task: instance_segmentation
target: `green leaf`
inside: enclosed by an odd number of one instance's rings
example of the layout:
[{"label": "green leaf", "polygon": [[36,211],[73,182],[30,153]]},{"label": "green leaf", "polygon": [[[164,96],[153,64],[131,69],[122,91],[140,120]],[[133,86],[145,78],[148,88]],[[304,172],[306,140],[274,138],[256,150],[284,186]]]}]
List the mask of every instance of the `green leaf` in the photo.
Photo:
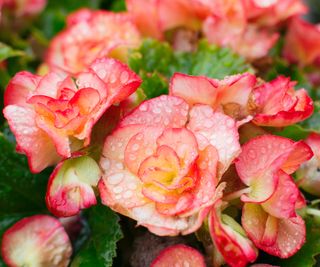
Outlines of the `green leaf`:
[{"label": "green leaf", "polygon": [[22,155],[17,154],[14,149],[14,144],[6,139],[3,134],[0,134],[0,145],[1,149],[0,158],[0,215],[1,215],[25,212],[42,212],[46,211],[45,203],[44,201],[48,176],[50,175],[48,171],[36,175],[30,173],[27,162],[26,157]]},{"label": "green leaf", "polygon": [[[198,50],[192,54],[185,54],[190,56],[192,60],[192,64],[190,67],[188,74],[195,75],[202,75],[218,79],[222,79],[226,76],[246,72],[254,72],[251,66],[245,62],[244,58],[241,57],[233,53],[230,49],[226,48],[220,48],[216,46],[210,45],[205,40],[199,43]],[[184,65],[185,63],[184,69],[188,70],[189,62],[185,60]]]},{"label": "green leaf", "polygon": [[314,101],[314,112],[312,116],[299,124],[303,129],[307,131],[311,131],[315,132],[320,133],[320,101]]},{"label": "green leaf", "polygon": [[0,62],[12,57],[22,56],[26,54],[22,51],[13,49],[13,48],[1,42],[0,43]]},{"label": "green leaf", "polygon": [[270,129],[272,133],[273,134],[289,138],[293,140],[298,141],[304,139],[308,138],[307,137],[310,133],[311,132],[306,129],[305,129],[300,125],[296,124],[294,125],[288,126],[283,129],[284,130],[278,131],[273,131],[277,128]]},{"label": "green leaf", "polygon": [[128,62],[130,67],[142,77],[143,81],[141,86],[148,98],[152,98],[164,94],[168,93],[168,84],[171,77],[175,72],[185,73],[191,75],[204,75],[213,78],[222,79],[226,76],[248,71],[253,72],[251,66],[241,57],[232,53],[231,50],[210,45],[204,40],[200,41],[197,51],[190,53],[173,51],[169,44],[164,42],[160,42],[152,39],[146,39],[139,49],[131,51]]},{"label": "green leaf", "polygon": [[115,0],[117,1],[113,1],[108,9],[112,11],[117,12],[126,11],[126,7],[125,0]]},{"label": "green leaf", "polygon": [[89,225],[91,229],[91,237],[84,246],[83,246],[75,257],[71,264],[71,267],[80,267],[103,266],[107,267],[112,266],[113,259],[116,255],[117,241],[123,237],[120,226],[118,222],[119,218],[114,212],[107,207],[102,205],[96,205],[98,206],[91,207],[88,211],[88,219]]},{"label": "green leaf", "polygon": [[271,263],[283,267],[313,267],[316,262],[315,258],[320,252],[320,226],[316,223],[314,219],[309,217],[305,219],[306,223],[306,242],[302,248],[293,256],[285,260],[275,259]]}]

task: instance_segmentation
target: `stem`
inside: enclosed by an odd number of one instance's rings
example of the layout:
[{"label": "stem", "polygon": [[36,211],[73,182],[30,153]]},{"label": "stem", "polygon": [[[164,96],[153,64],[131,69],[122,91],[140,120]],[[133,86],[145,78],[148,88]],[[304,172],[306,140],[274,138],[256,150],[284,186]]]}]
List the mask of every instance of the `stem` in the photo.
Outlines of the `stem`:
[{"label": "stem", "polygon": [[312,206],[316,205],[320,203],[320,199],[316,199],[316,200],[311,201],[310,205],[311,203],[311,207]]},{"label": "stem", "polygon": [[242,194],[249,193],[251,192],[251,188],[249,187],[242,189],[231,193],[223,197],[223,200],[226,201],[231,201],[235,199],[240,198]]},{"label": "stem", "polygon": [[312,208],[307,208],[306,210],[307,214],[316,216],[320,217],[320,210]]}]

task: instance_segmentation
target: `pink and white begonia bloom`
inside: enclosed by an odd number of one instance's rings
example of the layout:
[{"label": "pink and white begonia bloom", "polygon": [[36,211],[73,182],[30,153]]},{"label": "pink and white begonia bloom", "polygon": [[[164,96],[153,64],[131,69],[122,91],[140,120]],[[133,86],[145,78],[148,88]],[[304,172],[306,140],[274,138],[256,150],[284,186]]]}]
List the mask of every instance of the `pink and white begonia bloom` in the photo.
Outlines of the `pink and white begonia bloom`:
[{"label": "pink and white begonia bloom", "polygon": [[181,97],[191,106],[197,104],[205,104],[210,106],[214,109],[225,113],[237,119],[242,119],[249,115],[247,108],[249,97],[256,83],[256,77],[250,73],[246,73],[229,76],[221,80],[212,79],[202,76],[191,76],[179,73],[175,73],[171,79],[170,83],[169,92],[170,95]]},{"label": "pink and white begonia bloom", "polygon": [[[279,187],[279,182],[285,174],[289,175],[296,171],[302,163],[310,159],[313,154],[309,146],[302,141],[296,142],[283,137],[270,135],[263,135],[252,139],[242,146],[242,151],[235,163],[238,174],[243,183],[249,187],[247,193],[241,196],[241,200],[245,202],[262,203],[271,198],[275,192],[276,188]],[[281,176],[279,170],[285,173]]]},{"label": "pink and white begonia bloom", "polygon": [[246,15],[249,21],[255,24],[262,26],[274,26],[287,20],[291,17],[307,13],[307,7],[302,0],[266,0],[260,1],[262,0],[242,0],[247,11]]},{"label": "pink and white begonia bloom", "polygon": [[[298,215],[288,218],[281,218],[275,217],[267,212],[265,210],[262,205],[253,203],[245,203],[243,208],[242,219],[242,225],[249,237],[258,248],[272,255],[282,258],[287,258],[295,254],[302,246],[305,242],[306,234],[305,223],[303,219]],[[279,198],[277,201],[281,201]]]},{"label": "pink and white begonia bloom", "polygon": [[320,134],[316,133],[311,133],[305,141],[311,148],[314,154],[314,155],[311,160],[303,164],[297,172],[298,179],[299,179],[298,183],[301,188],[307,192],[316,196],[320,196]]},{"label": "pink and white begonia bloom", "polygon": [[80,156],[80,157],[69,159],[59,163],[49,178],[46,196],[46,201],[48,209],[57,217],[69,217],[78,214],[81,210],[96,204],[97,202],[94,191],[92,187],[96,187],[101,176],[101,172],[97,163],[91,158],[87,156]]},{"label": "pink and white begonia bloom", "polygon": [[41,12],[45,7],[47,3],[47,0],[1,0],[0,3],[0,11],[1,9],[1,5],[3,9],[8,9],[12,11],[16,16],[30,16],[35,15]]},{"label": "pink and white begonia bloom", "polygon": [[120,121],[118,126],[106,139],[100,163],[103,173],[102,178],[99,183],[99,189],[102,203],[122,214],[132,218],[155,234],[160,235],[172,235],[192,233],[200,227],[211,206],[222,193],[221,187],[216,188],[222,174],[240,152],[240,147],[236,121],[223,113],[215,112],[210,106],[201,104],[191,106],[180,97],[164,95],[144,102]]},{"label": "pink and white begonia bloom", "polygon": [[166,248],[162,250],[158,256],[153,260],[150,266],[151,267],[160,267],[177,266],[200,267],[206,267],[204,256],[197,250],[191,247],[187,246],[183,244],[177,244],[179,245],[174,245]]},{"label": "pink and white begonia bloom", "polygon": [[285,37],[285,41],[283,51],[283,56],[292,63],[297,63],[302,66],[314,64],[320,65],[320,24],[314,25],[298,17],[294,17],[291,21],[289,25],[288,30]]},{"label": "pink and white begonia bloom", "polygon": [[2,238],[1,251],[2,257],[4,261],[9,267],[28,266],[32,266],[45,267],[49,266],[56,267],[67,267],[69,263],[72,252],[72,248],[70,240],[61,223],[53,217],[45,215],[34,215],[36,216],[27,217],[19,221],[9,228],[4,234]]},{"label": "pink and white begonia bloom", "polygon": [[119,59],[119,60],[126,61],[128,49],[139,47],[141,40],[140,35],[129,14],[123,13],[114,13],[106,11],[97,11],[86,9],[82,9],[70,15],[67,19],[67,27],[51,41],[48,51],[46,61],[51,70],[60,70],[74,74],[85,70],[95,59],[107,56]]},{"label": "pink and white begonia bloom", "polygon": [[5,93],[5,101],[4,115],[8,121],[10,127],[16,138],[18,151],[27,155],[31,172],[39,172],[48,166],[56,163],[62,158],[69,158],[73,151],[88,145],[90,141],[91,130],[94,125],[110,106],[124,100],[138,88],[141,82],[140,78],[125,65],[113,59],[102,58],[95,61],[88,70],[73,77],[59,74],[52,72],[42,77],[26,72],[18,72],[10,82]]},{"label": "pink and white begonia bloom", "polygon": [[213,2],[205,0],[160,0],[162,1],[154,0],[126,0],[126,3],[128,11],[133,17],[136,25],[141,33],[145,36],[153,37],[159,39],[163,39],[165,31],[181,27],[193,30],[200,30],[203,20],[210,15],[216,6]]},{"label": "pink and white begonia bloom", "polygon": [[221,213],[221,208],[222,202],[217,200],[209,215],[209,224],[210,234],[216,247],[223,257],[227,264],[233,267],[245,267],[249,263],[251,263],[255,261],[259,253],[250,240],[249,240],[241,226],[229,216]]},{"label": "pink and white begonia bloom", "polygon": [[232,0],[226,1],[218,1],[220,4],[220,12],[213,14],[204,21],[202,30],[209,42],[217,45],[230,48],[241,55],[251,60],[257,59],[267,55],[268,52],[278,39],[278,34],[263,28],[260,28],[256,25],[249,23],[247,19],[247,11],[242,1]]},{"label": "pink and white begonia bloom", "polygon": [[279,35],[265,29],[260,29],[253,25],[247,25],[242,28],[237,30],[236,32],[232,32],[234,27],[233,25],[223,18],[211,17],[204,22],[203,31],[206,37],[210,43],[225,47],[229,47],[234,51],[250,60],[254,60],[263,57],[267,55],[269,51],[274,45],[278,39]]},{"label": "pink and white begonia bloom", "polygon": [[264,83],[253,91],[252,98],[252,102],[255,107],[255,112],[256,114],[253,119],[254,123],[261,126],[281,127],[291,125],[304,120],[311,116],[314,109],[312,100],[305,89],[300,89],[295,91],[294,86],[296,83],[285,77],[279,75],[279,77],[270,82]]},{"label": "pink and white begonia bloom", "polygon": [[242,225],[249,237],[258,248],[263,250],[270,254],[283,258],[289,257],[296,253],[305,242],[305,225],[303,219],[296,214],[296,209],[304,205],[303,197],[300,193],[296,184],[290,175],[297,170],[302,163],[310,159],[313,154],[309,146],[302,141],[296,142],[286,138],[270,135],[262,135],[251,140],[242,146],[242,151],[235,164],[240,178],[245,184],[249,186],[248,191],[241,196],[241,200],[245,202],[242,214]]}]

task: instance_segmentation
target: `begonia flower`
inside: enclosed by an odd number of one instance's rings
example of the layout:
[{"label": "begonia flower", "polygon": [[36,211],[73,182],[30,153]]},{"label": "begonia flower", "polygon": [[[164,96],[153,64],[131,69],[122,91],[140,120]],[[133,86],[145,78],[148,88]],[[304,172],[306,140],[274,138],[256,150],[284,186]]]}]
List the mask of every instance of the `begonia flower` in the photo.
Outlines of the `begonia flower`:
[{"label": "begonia flower", "polygon": [[91,206],[97,203],[95,195],[92,186],[97,186],[101,173],[99,166],[93,159],[87,156],[76,157],[59,163],[51,175],[48,182],[48,187],[46,197],[47,208],[56,216],[61,217],[67,217],[75,215],[79,213],[81,209],[89,208]]},{"label": "begonia flower", "polygon": [[103,173],[102,178],[99,183],[99,189],[102,203],[122,214],[137,220],[138,224],[146,227],[152,232],[158,235],[172,235],[192,233],[200,227],[211,206],[221,194],[221,187],[216,188],[222,174],[229,166],[240,151],[236,121],[223,113],[215,112],[210,106],[201,104],[190,106],[181,97],[163,96],[146,101],[121,120],[117,128],[106,139],[100,163]]},{"label": "begonia flower", "polygon": [[249,21],[258,25],[263,26],[274,26],[288,19],[293,16],[304,14],[308,11],[307,7],[302,0],[268,0],[264,1],[258,0],[242,0],[247,11],[247,17]]},{"label": "begonia flower", "polygon": [[17,16],[30,16],[35,15],[41,12],[45,7],[47,3],[47,0],[22,0],[24,1],[18,0],[1,0],[0,3],[0,12],[1,10],[1,5],[3,9],[7,9],[11,11]]},{"label": "begonia flower", "polygon": [[298,182],[300,187],[307,192],[314,195],[319,196],[320,196],[320,134],[316,133],[311,133],[305,141],[311,148],[314,154],[314,155],[311,160],[303,164],[297,172]]},{"label": "begonia flower", "polygon": [[170,83],[169,92],[170,95],[181,97],[190,105],[201,104],[205,104],[210,106],[215,110],[221,111],[237,119],[242,119],[249,115],[247,107],[250,95],[256,83],[256,77],[249,73],[247,73],[229,76],[221,80],[212,79],[202,76],[191,76],[179,73],[175,73],[171,79]]},{"label": "begonia flower", "polygon": [[296,214],[296,209],[300,207],[302,202],[300,193],[295,183],[290,175],[297,170],[302,163],[310,159],[313,154],[309,146],[302,141],[296,142],[289,139],[277,136],[267,135],[263,135],[252,139],[242,147],[242,151],[235,164],[237,171],[242,182],[249,186],[247,191],[241,196],[241,200],[245,202],[242,215],[242,225],[249,237],[257,247],[272,255],[284,258],[290,257],[298,251],[305,241],[305,225],[303,219]]},{"label": "begonia flower", "polygon": [[306,119],[312,115],[314,109],[312,100],[309,96],[305,89],[300,89],[295,91],[294,87],[296,83],[285,77],[279,75],[279,77],[270,82],[264,83],[253,91],[251,107],[254,107],[256,115],[254,117],[253,122],[258,125],[263,126],[283,127],[297,123]]},{"label": "begonia flower", "polygon": [[45,267],[49,266],[56,267],[67,267],[69,263],[72,252],[72,247],[69,238],[59,220],[47,215],[34,215],[36,216],[27,217],[19,221],[9,228],[4,234],[2,238],[1,251],[3,260],[9,267],[28,266],[32,266]]},{"label": "begonia flower", "polygon": [[221,206],[224,204],[220,201],[217,201],[214,206],[209,215],[209,224],[210,234],[213,240],[216,247],[223,257],[227,264],[233,267],[245,267],[249,263],[251,263],[255,261],[259,253],[250,240],[249,240],[241,226],[229,216],[225,214],[221,214]]},{"label": "begonia flower", "polygon": [[67,27],[51,41],[48,51],[46,61],[52,71],[57,69],[74,74],[85,70],[95,59],[107,56],[126,61],[128,50],[130,48],[135,48],[139,46],[141,41],[139,33],[130,16],[125,13],[114,13],[106,11],[95,11],[87,9],[83,9],[71,14],[67,19]]},{"label": "begonia flower", "polygon": [[[288,258],[295,254],[302,246],[305,242],[306,232],[304,220],[298,215],[288,218],[278,218],[265,211],[262,205],[251,203],[245,203],[242,215],[242,224],[248,236],[258,248],[272,255],[282,258]],[[285,204],[279,197],[277,201],[284,205]]]},{"label": "begonia flower", "polygon": [[56,163],[62,158],[69,158],[72,152],[90,144],[91,131],[94,125],[109,107],[125,99],[137,89],[141,82],[140,78],[126,66],[116,60],[103,58],[95,61],[87,71],[80,73],[74,77],[62,75],[52,72],[42,77],[26,72],[18,72],[10,82],[6,90],[4,102],[5,103],[4,114],[12,131],[15,135],[17,143],[17,151],[27,155],[30,168],[32,172],[39,172],[48,166]]},{"label": "begonia flower", "polygon": [[225,47],[229,47],[234,51],[250,60],[254,60],[266,56],[271,48],[273,47],[277,40],[279,35],[266,29],[261,29],[254,25],[249,25],[245,19],[240,19],[239,21],[235,21],[232,13],[230,13],[231,18],[223,16],[224,17],[211,16],[204,22],[203,29],[204,34],[210,43]]},{"label": "begonia flower", "polygon": [[133,17],[136,24],[140,31],[145,36],[153,37],[159,39],[163,39],[165,31],[181,27],[193,30],[200,30],[202,22],[206,17],[210,15],[215,6],[215,4],[205,0],[164,0],[160,1],[154,0],[126,0],[126,3],[128,11]]},{"label": "begonia flower", "polygon": [[256,25],[249,23],[247,17],[248,13],[243,2],[235,0],[230,0],[226,1],[218,1],[219,5],[219,12],[214,13],[204,21],[202,29],[205,36],[209,42],[217,45],[230,48],[234,51],[250,60],[266,56],[271,47],[274,45],[278,38],[278,34],[266,29],[260,28]]},{"label": "begonia flower", "polygon": [[242,146],[242,151],[235,163],[238,174],[243,183],[249,186],[247,193],[241,196],[241,200],[245,202],[250,202],[261,203],[269,199],[274,194],[279,182],[279,170],[280,170],[289,175],[296,171],[302,163],[310,159],[313,154],[309,146],[302,141],[296,142],[283,137],[270,135],[263,135],[252,139]]},{"label": "begonia flower", "polygon": [[314,64],[320,64],[320,24],[314,25],[298,17],[292,19],[289,25],[287,35],[286,33],[283,51],[283,55],[289,62],[293,63],[297,63],[302,66]]},{"label": "begonia flower", "polygon": [[205,261],[203,255],[195,249],[191,247],[181,244],[177,244],[179,245],[174,245],[166,248],[160,252],[160,253],[153,261],[150,266],[153,267],[158,267],[177,266],[200,267],[206,267]]}]

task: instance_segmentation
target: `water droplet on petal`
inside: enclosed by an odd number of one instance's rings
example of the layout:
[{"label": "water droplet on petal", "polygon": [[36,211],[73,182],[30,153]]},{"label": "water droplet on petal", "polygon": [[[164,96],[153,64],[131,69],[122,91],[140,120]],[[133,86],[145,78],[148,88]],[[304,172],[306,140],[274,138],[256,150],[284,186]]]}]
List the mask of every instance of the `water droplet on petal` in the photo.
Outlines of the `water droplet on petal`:
[{"label": "water droplet on petal", "polygon": [[112,73],[109,78],[109,82],[111,83],[115,83],[117,79],[115,74],[113,73]]},{"label": "water droplet on petal", "polygon": [[129,198],[133,196],[133,192],[131,191],[126,191],[123,195],[124,198]]},{"label": "water droplet on petal", "polygon": [[116,166],[119,170],[123,170],[124,167],[122,163],[120,162],[116,164]]},{"label": "water droplet on petal", "polygon": [[109,159],[104,158],[101,162],[101,166],[104,170],[108,170],[109,169],[111,164]]},{"label": "water droplet on petal", "polygon": [[117,186],[113,188],[113,192],[117,194],[121,193],[123,191],[123,187],[119,186]]},{"label": "water droplet on petal", "polygon": [[161,113],[161,109],[160,109],[156,107],[154,109],[153,107],[153,111],[152,109],[153,113],[157,114]]},{"label": "water droplet on petal", "polygon": [[139,110],[143,112],[147,111],[148,106],[147,105],[145,102],[144,104],[140,105]]},{"label": "water droplet on petal", "polygon": [[256,154],[254,150],[252,149],[251,148],[248,152],[248,156],[252,159],[255,159],[256,158]]},{"label": "water droplet on petal", "polygon": [[139,149],[139,145],[137,144],[133,144],[132,147],[132,151],[137,151]]},{"label": "water droplet on petal", "polygon": [[120,183],[122,180],[124,176],[122,173],[118,173],[114,174],[110,176],[107,177],[107,179],[108,183],[112,185],[116,185]]},{"label": "water droplet on petal", "polygon": [[127,71],[123,71],[120,76],[120,79],[121,83],[126,83],[128,81],[129,77],[129,73]]}]

